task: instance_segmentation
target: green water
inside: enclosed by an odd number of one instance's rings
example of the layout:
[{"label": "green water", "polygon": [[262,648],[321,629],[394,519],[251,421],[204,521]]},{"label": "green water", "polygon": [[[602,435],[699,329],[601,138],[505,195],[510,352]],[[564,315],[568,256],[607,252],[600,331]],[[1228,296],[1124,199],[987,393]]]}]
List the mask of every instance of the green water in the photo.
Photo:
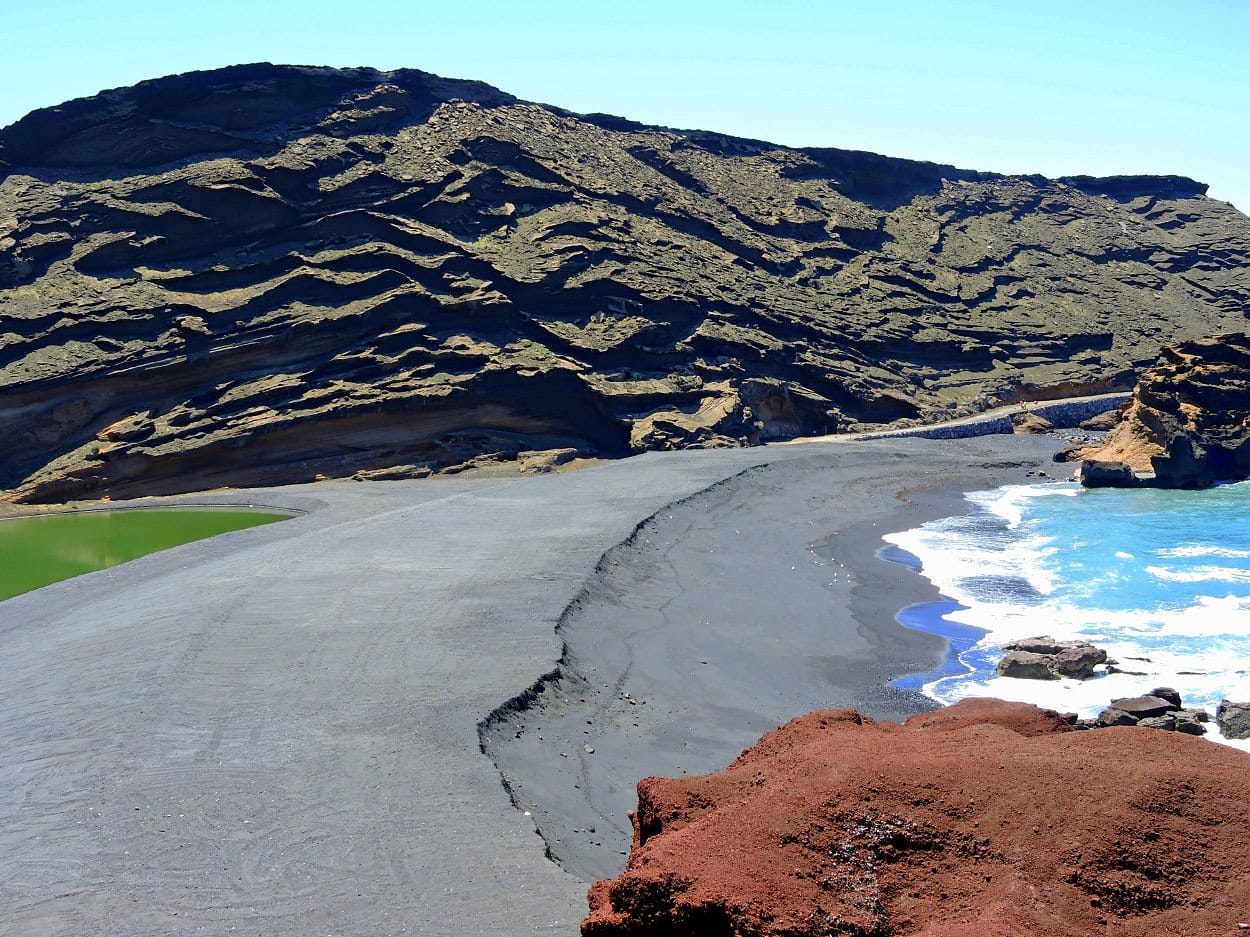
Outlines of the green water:
[{"label": "green water", "polygon": [[286,519],[290,515],[246,510],[166,510],[99,511],[13,519],[0,522],[0,600],[84,573],[115,566],[147,554],[211,536]]}]

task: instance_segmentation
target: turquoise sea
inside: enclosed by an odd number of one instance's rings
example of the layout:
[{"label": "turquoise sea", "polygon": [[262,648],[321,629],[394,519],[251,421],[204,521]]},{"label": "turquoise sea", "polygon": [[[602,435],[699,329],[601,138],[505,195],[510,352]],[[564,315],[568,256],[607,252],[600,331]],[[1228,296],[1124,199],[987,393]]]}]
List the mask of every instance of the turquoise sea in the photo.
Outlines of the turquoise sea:
[{"label": "turquoise sea", "polygon": [[[898,617],[906,626],[940,633],[951,639],[952,654],[943,670],[902,680],[944,704],[969,696],[995,696],[1093,716],[1115,697],[1136,695],[1158,686],[1174,686],[1187,704],[1214,710],[1220,699],[1250,700],[1250,481],[1199,491],[1083,489],[1074,483],[1019,485],[968,494],[971,512],[886,536],[881,556],[914,566],[950,600],[906,608]],[[1086,681],[1034,681],[995,677],[994,670],[1004,642],[1038,635],[1087,639],[1104,648],[1126,673],[1101,675]],[[1219,740],[1212,722],[1208,737]]]}]

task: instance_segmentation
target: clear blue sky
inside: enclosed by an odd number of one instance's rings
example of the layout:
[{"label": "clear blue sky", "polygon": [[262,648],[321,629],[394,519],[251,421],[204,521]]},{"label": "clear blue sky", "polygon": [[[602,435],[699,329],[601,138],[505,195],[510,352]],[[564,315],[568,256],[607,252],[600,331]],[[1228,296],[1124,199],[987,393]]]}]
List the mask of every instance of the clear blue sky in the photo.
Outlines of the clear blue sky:
[{"label": "clear blue sky", "polygon": [[1178,173],[1210,183],[1212,194],[1250,212],[1250,0],[821,0],[553,2],[549,0],[301,0],[12,0],[0,15],[0,125],[7,125],[32,109],[159,75],[250,61],[419,68],[452,77],[482,79],[524,98],[584,111],[607,111],[649,123],[718,130],[793,145],[838,146],[1006,172],[1059,174]]}]

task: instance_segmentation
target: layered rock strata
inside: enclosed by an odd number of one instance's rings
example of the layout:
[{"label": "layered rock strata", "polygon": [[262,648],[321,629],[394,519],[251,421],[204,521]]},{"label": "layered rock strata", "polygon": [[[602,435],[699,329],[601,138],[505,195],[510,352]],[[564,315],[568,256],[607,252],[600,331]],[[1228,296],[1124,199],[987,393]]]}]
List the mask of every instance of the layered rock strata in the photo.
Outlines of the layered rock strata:
[{"label": "layered rock strata", "polygon": [[1238,326],[1249,298],[1250,220],[1183,177],[1092,179],[1007,176],[838,150],[789,148],[714,133],[678,131],[533,104],[482,84],[419,73],[250,65],[159,79],[34,113],[0,132],[0,485],[20,501],[145,494],[368,473],[397,477],[463,466],[482,454],[561,449],[609,456],[656,448],[735,445],[976,412],[991,404],[1124,388],[1166,336],[1209,334]]},{"label": "layered rock strata", "polygon": [[1250,334],[1233,333],[1166,346],[1156,364],[1143,373],[1119,421],[1102,445],[1080,452],[1079,478],[1088,487],[1131,487],[1204,488],[1220,481],[1241,480],[1250,475]]},{"label": "layered rock strata", "polygon": [[971,700],[897,724],[877,724],[848,709],[806,715],[765,736],[721,774],[689,778],[649,778],[640,782],[634,844],[623,875],[592,887],[585,937],[719,935],[983,937],[990,934],[1080,937],[1108,931],[1126,936],[1235,933],[1250,904],[1250,835],[1241,815],[1250,787],[1247,755],[1188,735],[1120,728],[1078,733],[1055,713],[995,700]]}]

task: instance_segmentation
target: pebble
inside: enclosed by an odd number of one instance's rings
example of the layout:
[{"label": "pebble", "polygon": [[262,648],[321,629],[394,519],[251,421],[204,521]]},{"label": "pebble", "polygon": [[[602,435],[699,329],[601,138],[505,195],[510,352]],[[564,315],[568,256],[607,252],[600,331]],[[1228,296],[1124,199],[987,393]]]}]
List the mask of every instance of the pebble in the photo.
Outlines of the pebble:
[{"label": "pebble", "polygon": [[584,751],[588,754],[593,754],[595,750],[593,746],[588,744],[584,746]]}]

